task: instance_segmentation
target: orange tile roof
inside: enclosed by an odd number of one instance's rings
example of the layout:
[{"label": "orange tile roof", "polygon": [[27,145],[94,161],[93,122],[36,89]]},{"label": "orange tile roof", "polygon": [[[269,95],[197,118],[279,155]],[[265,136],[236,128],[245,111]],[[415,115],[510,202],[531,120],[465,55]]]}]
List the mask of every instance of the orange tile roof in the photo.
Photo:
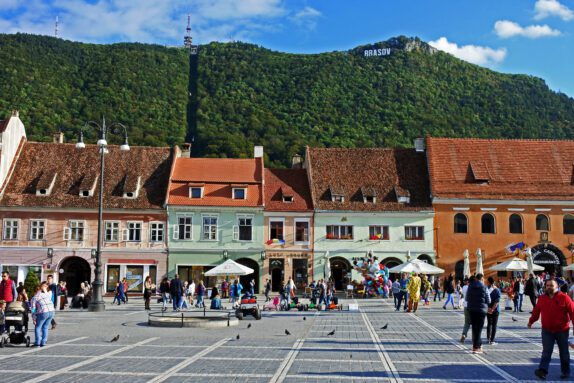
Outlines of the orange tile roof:
[{"label": "orange tile roof", "polygon": [[[173,205],[198,206],[226,206],[249,207],[263,207],[263,158],[243,159],[197,158],[177,158],[174,167],[169,188],[168,204]],[[240,184],[247,188],[247,200],[232,199],[232,188]],[[204,191],[203,198],[197,199],[189,198],[189,187],[203,183]]]},{"label": "orange tile roof", "polygon": [[[307,173],[305,169],[265,169],[265,211],[312,211],[313,207],[311,197],[310,190],[307,177]],[[293,197],[293,202],[283,202],[283,195],[289,195]]]},{"label": "orange tile roof", "polygon": [[574,200],[574,141],[538,140],[470,139],[437,138],[427,137],[427,153],[432,195],[439,198],[474,199],[560,200]]}]

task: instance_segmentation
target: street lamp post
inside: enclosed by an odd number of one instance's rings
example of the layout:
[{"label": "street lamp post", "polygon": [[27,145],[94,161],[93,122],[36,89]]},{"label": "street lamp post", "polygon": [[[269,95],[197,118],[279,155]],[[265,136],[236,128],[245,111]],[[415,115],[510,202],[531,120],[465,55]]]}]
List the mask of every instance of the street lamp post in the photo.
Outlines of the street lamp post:
[{"label": "street lamp post", "polygon": [[100,170],[98,212],[97,247],[95,253],[95,277],[92,286],[93,293],[88,309],[92,312],[98,312],[105,311],[105,304],[103,300],[103,290],[102,271],[101,252],[103,213],[104,179],[105,171],[105,155],[108,151],[106,137],[108,133],[119,134],[123,132],[124,138],[124,142],[120,147],[120,151],[130,151],[128,143],[127,129],[122,123],[113,123],[107,126],[104,117],[101,124],[93,121],[88,121],[80,131],[79,139],[75,147],[80,150],[85,148],[85,144],[83,140],[83,130],[88,127],[96,129],[99,133],[99,137],[97,144],[100,154]]}]

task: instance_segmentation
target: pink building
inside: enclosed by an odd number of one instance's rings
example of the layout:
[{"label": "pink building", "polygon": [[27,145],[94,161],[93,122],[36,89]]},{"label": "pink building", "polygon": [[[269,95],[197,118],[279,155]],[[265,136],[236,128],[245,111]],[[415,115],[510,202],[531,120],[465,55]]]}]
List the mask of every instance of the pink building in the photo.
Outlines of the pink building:
[{"label": "pink building", "polygon": [[[3,146],[0,161],[0,215],[2,230],[0,245],[0,267],[22,282],[29,270],[37,271],[43,280],[51,273],[57,279],[66,281],[71,295],[77,291],[82,281],[94,281],[94,262],[92,256],[97,240],[99,184],[100,171],[98,147],[89,144],[83,149],[76,149],[75,145],[63,143],[63,135],[58,133],[52,143],[28,142],[19,117],[15,113],[8,121],[1,122]],[[131,292],[142,292],[144,278],[149,274],[156,283],[166,273],[167,261],[166,230],[167,215],[164,205],[173,153],[170,148],[131,147],[129,152],[120,151],[118,146],[110,145],[107,152],[104,185],[104,206],[102,234],[102,261],[104,269],[104,290],[109,292],[113,291],[118,280],[127,277]]]}]

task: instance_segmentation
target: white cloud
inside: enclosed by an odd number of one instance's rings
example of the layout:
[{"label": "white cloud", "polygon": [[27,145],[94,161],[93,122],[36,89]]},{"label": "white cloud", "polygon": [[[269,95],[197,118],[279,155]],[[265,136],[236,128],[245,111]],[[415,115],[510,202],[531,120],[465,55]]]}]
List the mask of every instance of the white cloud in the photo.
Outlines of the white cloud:
[{"label": "white cloud", "polygon": [[287,12],[283,6],[281,0],[196,0],[197,8],[200,15],[206,18],[214,20],[222,20],[239,19],[263,17],[264,18],[272,18],[285,15]]},{"label": "white cloud", "polygon": [[309,6],[304,7],[304,8],[297,12],[292,16],[290,18],[291,21],[300,26],[304,27],[309,30],[315,29],[317,25],[317,19],[321,17],[322,13],[316,9]]},{"label": "white cloud", "polygon": [[502,38],[508,38],[516,36],[520,36],[533,39],[546,37],[558,36],[562,34],[559,30],[553,29],[546,25],[532,25],[523,27],[517,23],[507,20],[500,20],[495,23],[494,29],[497,35]]},{"label": "white cloud", "polygon": [[534,20],[540,20],[548,17],[555,16],[560,18],[563,20],[568,21],[574,19],[574,12],[566,6],[562,4],[557,0],[537,0],[535,4],[535,13]]},{"label": "white cloud", "polygon": [[429,42],[430,45],[437,49],[451,54],[456,57],[474,64],[486,66],[500,63],[505,59],[507,52],[506,48],[494,49],[489,47],[472,45],[466,45],[460,46],[455,43],[448,41],[446,37],[440,37],[438,40]]}]

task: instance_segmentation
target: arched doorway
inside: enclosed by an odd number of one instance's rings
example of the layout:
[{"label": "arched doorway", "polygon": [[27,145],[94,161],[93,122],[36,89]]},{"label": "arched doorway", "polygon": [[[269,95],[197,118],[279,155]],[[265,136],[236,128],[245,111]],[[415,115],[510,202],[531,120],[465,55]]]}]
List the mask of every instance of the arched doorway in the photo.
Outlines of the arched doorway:
[{"label": "arched doorway", "polygon": [[[397,258],[394,258],[390,257],[392,258],[387,258],[383,260],[383,263],[387,269],[388,267],[389,269],[402,264],[404,262]],[[399,277],[399,274],[395,273],[389,275],[389,277],[393,280],[394,280]]]},{"label": "arched doorway", "polygon": [[59,281],[65,281],[69,296],[74,296],[80,292],[80,283],[87,281],[91,283],[91,268],[88,262],[84,258],[73,256],[64,259],[61,263],[59,269],[63,271],[59,275]]},{"label": "arched doorway", "polygon": [[240,258],[235,261],[240,264],[250,268],[254,270],[254,273],[250,274],[251,275],[240,276],[240,283],[242,284],[244,292],[249,290],[251,280],[254,279],[255,281],[255,293],[259,293],[259,266],[258,262],[248,258]]},{"label": "arched doorway", "polygon": [[349,261],[344,258],[340,257],[333,257],[329,259],[330,265],[331,277],[334,282],[336,290],[342,291],[346,288],[346,284],[350,282],[351,265]]},{"label": "arched doorway", "polygon": [[544,267],[546,272],[553,273],[557,276],[562,276],[562,267],[567,266],[566,260],[561,250],[555,246],[548,244],[540,244],[533,247],[532,250],[533,262],[538,265]]},{"label": "arched doorway", "polygon": [[464,262],[462,259],[461,261],[457,261],[455,265],[455,276],[456,280],[463,280],[464,278]]},{"label": "arched doorway", "polygon": [[284,259],[275,258],[277,259],[269,259],[269,266],[271,279],[271,283],[272,291],[276,292],[280,290],[281,283],[283,282],[284,276]]},{"label": "arched doorway", "polygon": [[431,265],[434,265],[434,263],[430,255],[426,254],[422,254],[418,256],[417,259],[421,260]]}]

